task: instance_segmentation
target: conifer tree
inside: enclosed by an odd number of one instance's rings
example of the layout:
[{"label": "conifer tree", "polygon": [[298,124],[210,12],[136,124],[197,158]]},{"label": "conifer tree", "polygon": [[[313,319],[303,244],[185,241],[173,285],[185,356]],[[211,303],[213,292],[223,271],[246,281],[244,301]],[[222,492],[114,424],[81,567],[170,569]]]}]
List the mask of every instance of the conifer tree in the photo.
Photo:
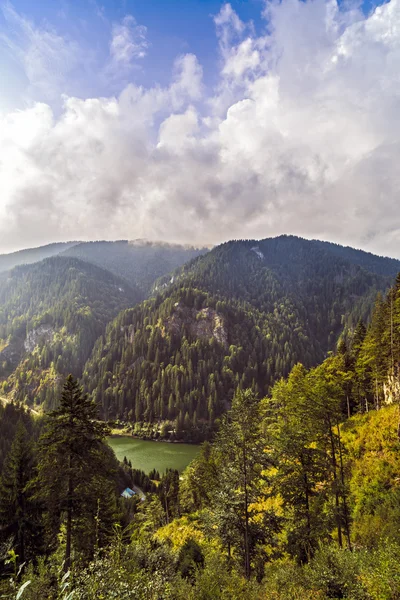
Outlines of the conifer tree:
[{"label": "conifer tree", "polygon": [[52,539],[59,532],[61,524],[65,522],[65,554],[64,569],[69,570],[73,545],[78,549],[87,534],[85,527],[85,520],[91,527],[95,519],[98,506],[96,491],[98,480],[104,474],[104,439],[107,432],[107,426],[97,421],[97,406],[82,391],[74,377],[69,374],[64,385],[58,409],[49,414],[47,425],[39,441],[39,453],[38,472],[35,483],[37,496],[45,502],[48,516],[47,533]]},{"label": "conifer tree", "polygon": [[33,447],[24,424],[19,421],[11,448],[5,460],[0,481],[0,540],[11,539],[12,545],[21,563],[34,557],[40,535],[40,527],[37,503],[32,500],[29,484],[33,476],[34,462]]},{"label": "conifer tree", "polygon": [[263,527],[251,521],[251,505],[261,496],[262,478],[262,471],[267,459],[265,451],[266,444],[263,432],[260,404],[256,395],[250,389],[243,391],[239,390],[234,397],[231,409],[223,421],[215,443],[217,456],[218,480],[213,497],[213,503],[217,518],[217,524],[222,540],[228,548],[229,555],[231,546],[235,545],[237,552],[243,556],[244,575],[249,579],[251,572],[251,560],[256,549],[257,542],[269,536],[276,527],[275,515],[265,512]]},{"label": "conifer tree", "polygon": [[278,468],[273,481],[273,489],[283,500],[285,508],[287,508],[288,550],[301,562],[309,561],[316,551],[319,541],[327,535],[328,527],[326,521],[326,514],[321,510],[327,495],[325,487],[318,486],[320,482],[326,480],[329,475],[329,464],[325,453],[316,443],[319,425],[316,428],[315,405],[310,396],[310,388],[306,369],[299,363],[293,369],[287,381],[282,380],[274,386],[268,412],[268,428],[270,439],[270,444],[273,449],[273,459]]}]

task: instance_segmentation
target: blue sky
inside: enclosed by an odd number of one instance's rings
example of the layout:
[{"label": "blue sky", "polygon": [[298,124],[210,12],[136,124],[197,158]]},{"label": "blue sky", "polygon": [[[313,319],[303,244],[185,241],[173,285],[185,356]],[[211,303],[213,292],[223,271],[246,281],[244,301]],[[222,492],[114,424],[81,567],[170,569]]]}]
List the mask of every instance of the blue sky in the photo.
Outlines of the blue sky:
[{"label": "blue sky", "polygon": [[0,252],[56,241],[75,239],[149,239],[210,245],[233,238],[260,238],[285,233],[330,240],[400,257],[400,215],[398,208],[400,145],[400,0],[380,5],[347,0],[339,5],[333,0],[172,0],[62,0],[0,0]]},{"label": "blue sky", "polygon": [[[147,27],[146,36],[148,43],[145,57],[137,63],[129,75],[129,80],[147,86],[157,83],[163,86],[169,82],[175,56],[186,53],[194,53],[202,64],[205,85],[214,85],[217,75],[218,46],[213,18],[221,9],[224,3],[219,0],[110,0],[104,2],[93,0],[41,0],[37,3],[30,0],[15,0],[10,3],[3,3],[3,7],[9,5],[22,18],[32,22],[39,28],[51,28],[60,35],[77,41],[85,54],[95,53],[99,61],[106,58],[113,24],[119,22],[127,15],[133,15],[137,25]],[[10,103],[19,105],[24,84],[24,75],[9,51],[0,53],[0,76],[8,81],[8,94]],[[70,93],[84,96],[99,95],[118,92],[118,84],[110,87],[99,83],[89,72],[83,78],[79,72],[70,73]],[[256,32],[265,28],[265,22],[262,18],[263,0],[233,0],[230,4],[244,22],[252,21]],[[16,37],[15,24],[0,10],[0,31],[12,39]]]},{"label": "blue sky", "polygon": [[[126,15],[132,15],[137,25],[146,27],[147,48],[145,57],[137,62],[129,74],[129,80],[148,87],[155,84],[166,85],[170,79],[172,66],[177,55],[191,53],[197,56],[202,66],[205,86],[214,86],[218,77],[218,42],[216,38],[213,17],[218,14],[224,4],[221,0],[106,0],[41,0],[37,2],[30,0],[15,0],[11,2],[2,2],[3,9],[0,13],[0,33],[18,41],[18,29],[3,10],[8,6],[22,18],[39,28],[49,29],[78,43],[84,56],[92,54],[97,58],[83,73],[79,66],[70,72],[67,93],[84,97],[118,93],[127,79],[110,83],[100,82],[94,75],[101,61],[106,59],[113,24],[121,22]],[[24,98],[25,76],[12,51],[3,50],[0,54],[0,77],[6,84],[5,94],[0,95],[0,106],[21,106]],[[267,21],[263,16],[264,0],[233,0],[229,3],[243,22],[251,23],[257,35],[266,30]],[[370,11],[372,6],[371,0],[366,0],[363,6],[364,13]]]}]

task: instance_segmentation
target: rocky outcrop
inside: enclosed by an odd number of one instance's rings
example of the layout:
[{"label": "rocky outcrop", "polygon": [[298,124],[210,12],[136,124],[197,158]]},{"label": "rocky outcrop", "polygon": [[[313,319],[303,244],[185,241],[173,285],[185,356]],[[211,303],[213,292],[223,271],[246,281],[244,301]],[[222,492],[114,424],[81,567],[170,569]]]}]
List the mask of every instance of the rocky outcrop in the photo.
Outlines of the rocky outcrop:
[{"label": "rocky outcrop", "polygon": [[180,334],[185,326],[189,330],[189,334],[193,337],[203,339],[208,339],[215,338],[217,342],[226,348],[228,347],[228,334],[226,324],[223,317],[212,308],[204,308],[200,310],[186,308],[177,302],[174,307],[174,313],[164,322],[164,329],[174,334]]},{"label": "rocky outcrop", "polygon": [[34,350],[41,340],[48,342],[52,340],[55,332],[53,327],[49,325],[41,325],[37,328],[32,330],[28,333],[24,342],[24,347],[25,351],[30,353]]},{"label": "rocky outcrop", "polygon": [[389,375],[386,382],[383,385],[384,398],[385,404],[389,404],[398,403],[400,400],[400,382],[399,378],[394,375]]}]

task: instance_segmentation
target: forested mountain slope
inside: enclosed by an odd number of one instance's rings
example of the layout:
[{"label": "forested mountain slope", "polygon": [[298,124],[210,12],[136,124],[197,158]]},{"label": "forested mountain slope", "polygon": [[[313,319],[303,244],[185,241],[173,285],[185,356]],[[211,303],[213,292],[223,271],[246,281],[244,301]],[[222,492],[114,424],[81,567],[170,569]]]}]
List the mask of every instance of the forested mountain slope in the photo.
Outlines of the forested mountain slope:
[{"label": "forested mountain slope", "polygon": [[207,252],[207,248],[202,248],[142,240],[134,241],[122,241],[108,242],[104,241],[92,242],[82,242],[66,250],[63,254],[68,256],[75,257],[100,266],[125,279],[131,284],[137,285],[146,296],[156,279],[167,274],[194,258]]},{"label": "forested mountain slope", "polygon": [[20,266],[0,276],[0,377],[8,379],[3,385],[3,393],[12,392],[16,399],[40,404],[45,401],[47,406],[51,406],[62,376],[69,372],[80,375],[82,368],[92,349],[95,341],[104,330],[107,323],[121,311],[140,301],[142,297],[138,289],[130,286],[125,281],[98,267],[73,258],[57,256],[32,265]]},{"label": "forested mountain slope", "polygon": [[[300,362],[261,399],[252,389],[239,389],[263,374],[246,359],[261,338],[268,340],[268,327],[286,327],[287,336],[293,330],[303,339],[290,314],[296,310],[295,299],[282,303],[286,310],[263,313],[242,298],[230,300],[180,283],[136,307],[120,313],[96,347],[97,359],[87,366],[114,369],[114,378],[105,372],[106,388],[95,398],[103,402],[103,412],[123,409],[129,387],[140,389],[134,410],[163,411],[164,403],[155,404],[176,377],[172,403],[190,401],[201,416],[205,388],[198,397],[190,397],[190,390],[199,390],[205,377],[229,389],[229,369],[245,378],[236,380],[233,402],[210,406],[208,420],[199,416],[198,433],[213,421],[212,411],[228,408],[211,443],[205,443],[182,475],[170,468],[163,474],[138,472],[126,459],[119,466],[105,440],[109,428],[98,420],[96,403],[82,394],[77,382],[67,377],[57,410],[37,418],[14,403],[0,408],[0,595],[9,598],[57,598],[67,593],[83,600],[98,597],[190,600],[222,598],[256,600],[267,598],[279,600],[342,599],[355,600],[399,600],[400,583],[399,478],[400,462],[400,274],[385,296],[378,294],[368,327],[360,320],[354,330],[340,337],[335,348],[322,363],[308,370]],[[189,412],[171,424],[175,436],[197,431]],[[124,488],[138,486],[138,477],[146,486],[145,499],[120,497]],[[228,338],[243,344],[243,353],[232,353]],[[284,283],[272,276],[277,299]],[[314,347],[312,338],[306,340],[299,353]],[[189,396],[182,396],[182,383],[190,381]]]},{"label": "forested mountain slope", "polygon": [[[246,301],[263,311],[270,311],[276,296],[288,295],[299,305],[303,303],[304,319],[311,319],[317,314],[321,314],[326,333],[328,325],[335,335],[342,324],[341,319],[344,314],[354,321],[360,316],[368,318],[377,290],[386,290],[400,270],[400,260],[380,257],[361,251],[315,240],[307,240],[293,236],[280,236],[259,241],[254,240],[232,241],[217,247],[205,256],[185,265],[174,273],[174,282],[182,279],[188,284],[228,297]],[[171,277],[160,279],[156,284],[156,290],[165,289],[170,283]],[[362,297],[365,302],[357,302]]]},{"label": "forested mountain slope", "polygon": [[345,325],[353,329],[360,316],[368,319],[377,291],[386,290],[393,280],[399,262],[360,253],[361,266],[355,264],[354,250],[348,260],[339,253],[334,245],[287,236],[260,241],[240,241],[227,243],[192,261],[170,276],[160,279],[154,288],[155,297],[135,308],[119,315],[97,342],[84,374],[86,386],[102,407],[104,418],[118,417],[137,422],[152,422],[168,419],[175,422],[175,430],[189,438],[203,437],[228,406],[236,387],[252,387],[263,397],[275,381],[286,374],[299,360],[309,367],[323,360],[328,350],[332,349]]},{"label": "forested mountain slope", "polygon": [[[0,257],[0,269],[6,269],[23,262],[36,264],[16,267],[13,271],[5,272],[0,275],[0,378],[3,382],[2,391],[17,399],[42,404],[47,408],[53,405],[63,375],[70,372],[79,377],[96,340],[104,330],[106,325],[123,309],[131,307],[146,298],[150,289],[157,278],[205,251],[177,245],[155,244],[146,241],[134,242],[121,241],[56,244]],[[58,254],[49,260],[41,260],[52,254]]]},{"label": "forested mountain slope", "polygon": [[0,273],[11,269],[19,265],[35,263],[60,253],[67,250],[76,244],[78,242],[67,242],[65,243],[55,243],[36,248],[27,249],[7,254],[0,255]]}]

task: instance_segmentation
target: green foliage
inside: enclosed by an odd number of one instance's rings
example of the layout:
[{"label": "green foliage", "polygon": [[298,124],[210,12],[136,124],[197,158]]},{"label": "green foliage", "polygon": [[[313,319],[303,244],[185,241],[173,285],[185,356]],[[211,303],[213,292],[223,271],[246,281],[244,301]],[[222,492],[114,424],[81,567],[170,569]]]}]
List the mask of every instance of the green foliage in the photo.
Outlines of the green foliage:
[{"label": "green foliage", "polygon": [[307,367],[317,364],[335,344],[344,324],[350,329],[360,316],[368,319],[376,290],[387,290],[389,280],[385,260],[362,255],[364,268],[355,266],[353,254],[349,260],[335,253],[330,246],[290,237],[284,237],[259,242],[241,241],[224,244],[184,266],[171,277],[160,279],[155,288],[160,294],[135,308],[121,313],[108,327],[105,335],[98,340],[84,371],[84,385],[102,407],[102,416],[106,419],[118,418],[127,421],[156,423],[170,421],[174,422],[172,435],[163,429],[162,433],[177,439],[195,441],[210,438],[218,426],[218,420],[230,405],[236,388],[251,388],[263,398],[280,377],[287,375],[299,360]]},{"label": "green foliage", "polygon": [[37,498],[44,502],[46,507],[45,520],[48,544],[54,549],[54,540],[64,521],[66,526],[65,569],[70,565],[72,551],[78,557],[85,559],[92,556],[96,548],[105,544],[115,516],[115,499],[113,491],[113,469],[115,469],[115,459],[104,441],[108,431],[105,425],[97,421],[97,406],[85,396],[73,377],[69,376],[66,380],[58,409],[49,414],[46,427],[39,441],[39,451],[37,475],[33,484]]},{"label": "green foliage", "polygon": [[343,426],[343,438],[348,450],[352,476],[350,483],[350,488],[353,506],[353,537],[355,544],[370,548],[375,546],[387,539],[400,543],[400,538],[398,529],[400,498],[399,494],[400,444],[397,434],[398,407],[392,406],[377,411],[354,417]]},{"label": "green foliage", "polygon": [[16,433],[17,427],[22,423],[28,433],[30,438],[36,440],[39,434],[41,423],[32,419],[31,415],[25,407],[18,403],[8,403],[4,404],[0,403],[0,473],[1,473],[6,456],[9,452]]},{"label": "green foliage", "polygon": [[[120,314],[104,329],[107,322],[119,312],[114,276],[68,257],[12,272],[0,320],[5,329],[0,348],[3,357],[32,331],[51,323],[51,339],[43,339],[31,353],[29,368],[21,368],[22,388],[17,385],[18,366],[12,384],[35,402],[28,389],[42,401],[41,391],[71,362],[70,347],[80,348],[79,369],[83,363],[79,334],[84,331],[93,346],[95,323],[103,328],[84,370],[85,395],[73,377],[68,377],[56,410],[36,421],[16,404],[0,406],[0,557],[4,577],[0,577],[0,596],[14,600],[60,599],[233,600],[318,600],[343,597],[352,600],[396,600],[400,597],[399,472],[400,276],[386,296],[378,296],[368,329],[359,318],[369,316],[373,294],[384,291],[396,262],[328,244],[285,237],[259,242],[243,241],[222,245],[157,283],[160,294]],[[150,479],[125,459],[120,466],[103,440],[108,428],[96,418],[99,407],[104,419],[117,418],[134,431],[151,436],[194,441],[213,436],[181,476],[171,468],[162,476],[153,471]],[[67,360],[63,367],[46,357],[56,342],[63,344]],[[145,497],[128,500],[120,496],[122,489],[136,485],[146,492]],[[104,255],[106,244],[79,248],[80,252]],[[58,275],[60,264],[67,265],[68,290]],[[35,532],[43,531],[44,549],[29,528],[33,523]],[[147,289],[154,270],[140,274]],[[72,290],[65,306],[56,299]],[[18,285],[29,282],[30,298]],[[60,379],[47,401],[51,406]],[[110,295],[99,304],[98,291]]]},{"label": "green foliage", "polygon": [[69,371],[79,376],[96,340],[104,330],[107,323],[121,310],[133,305],[141,299],[140,292],[103,269],[72,258],[53,257],[37,264],[18,267],[3,276],[0,282],[0,338],[6,341],[0,356],[0,376],[9,378],[2,386],[5,393],[12,392],[15,399],[39,405],[44,404],[47,410],[53,408],[61,390],[62,379]]},{"label": "green foliage", "polygon": [[180,503],[185,512],[194,512],[206,508],[210,505],[212,494],[217,486],[218,476],[218,470],[217,461],[210,442],[204,442],[201,447],[199,455],[190,464],[186,469],[183,475],[180,484]]},{"label": "green foliage", "polygon": [[193,583],[196,579],[196,575],[198,571],[204,568],[204,555],[202,550],[198,543],[194,540],[189,538],[181,548],[178,557],[178,569],[183,578],[187,579]]},{"label": "green foliage", "polygon": [[273,488],[282,498],[287,511],[287,547],[289,552],[301,562],[309,561],[321,542],[329,540],[333,527],[336,526],[339,545],[343,545],[343,534],[350,548],[350,518],[348,502],[348,484],[344,461],[344,451],[340,429],[342,398],[346,383],[343,377],[343,358],[339,355],[328,359],[320,366],[308,372],[300,364],[294,368],[287,381],[281,381],[274,387],[268,413],[270,444],[276,469],[273,475]]},{"label": "green foliage", "polygon": [[263,434],[263,415],[257,398],[250,389],[235,395],[231,409],[223,421],[215,443],[217,470],[217,480],[212,497],[212,502],[218,534],[229,555],[233,547],[242,559],[243,569],[246,577],[250,578],[251,571],[260,548],[260,543],[273,542],[274,535],[279,529],[278,519],[272,510],[266,510],[255,518],[254,505],[259,502],[263,486],[263,471],[268,463],[268,457],[266,453],[266,440]]},{"label": "green foliage", "polygon": [[42,532],[40,524],[40,507],[33,500],[28,486],[34,474],[34,451],[31,440],[25,427],[21,420],[17,426],[16,432],[9,452],[3,466],[0,482],[0,542],[8,540],[11,544],[18,557],[19,564],[34,558],[37,552],[41,550],[41,538]]},{"label": "green foliage", "polygon": [[366,596],[366,591],[359,578],[360,568],[360,558],[363,558],[357,553],[353,553],[344,551],[332,546],[327,546],[324,548],[320,549],[306,570],[311,586],[321,591],[323,598],[348,598],[354,600],[365,600]]}]

